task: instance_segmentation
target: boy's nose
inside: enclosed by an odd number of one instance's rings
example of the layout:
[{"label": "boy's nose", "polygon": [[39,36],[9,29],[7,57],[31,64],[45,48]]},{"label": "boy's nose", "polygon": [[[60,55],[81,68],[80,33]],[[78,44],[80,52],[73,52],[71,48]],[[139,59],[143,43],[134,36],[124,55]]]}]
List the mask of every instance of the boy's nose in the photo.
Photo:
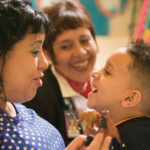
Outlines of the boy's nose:
[{"label": "boy's nose", "polygon": [[92,76],[94,79],[99,79],[100,77],[100,72],[94,72],[93,71]]}]

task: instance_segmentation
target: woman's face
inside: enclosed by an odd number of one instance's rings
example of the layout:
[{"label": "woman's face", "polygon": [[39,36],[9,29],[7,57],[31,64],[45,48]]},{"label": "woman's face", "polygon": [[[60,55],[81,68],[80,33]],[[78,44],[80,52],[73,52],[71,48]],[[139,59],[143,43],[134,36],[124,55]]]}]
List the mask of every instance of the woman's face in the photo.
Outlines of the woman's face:
[{"label": "woman's face", "polygon": [[17,43],[13,46],[12,50],[7,53],[3,73],[3,80],[5,93],[9,102],[24,102],[28,100],[31,100],[35,95],[38,87],[42,86],[42,82],[41,79],[43,76],[43,70],[47,68],[48,64],[47,65],[47,61],[44,56],[42,50],[42,46],[45,35],[43,34],[35,34],[27,33],[24,38]]},{"label": "woman's face", "polygon": [[89,29],[85,28],[78,28],[76,29],[72,29],[64,31],[62,34],[58,35],[56,39],[53,44],[53,49],[55,57],[56,62],[55,66],[56,70],[66,76],[75,81],[83,82],[88,80],[93,69],[95,62],[97,50],[97,46]]}]

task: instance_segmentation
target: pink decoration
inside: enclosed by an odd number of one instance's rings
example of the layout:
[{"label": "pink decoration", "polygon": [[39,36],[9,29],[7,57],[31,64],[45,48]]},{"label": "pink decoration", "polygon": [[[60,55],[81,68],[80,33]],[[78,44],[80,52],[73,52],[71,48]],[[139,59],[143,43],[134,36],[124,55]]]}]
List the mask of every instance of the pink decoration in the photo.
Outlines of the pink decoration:
[{"label": "pink decoration", "polygon": [[38,8],[41,8],[41,0],[35,0],[36,3]]},{"label": "pink decoration", "polygon": [[137,32],[135,38],[136,39],[140,39],[142,37],[142,33],[144,32],[145,27],[146,17],[148,13],[148,2],[150,2],[150,0],[143,0],[143,2],[140,15],[139,20],[139,22],[137,28]]}]

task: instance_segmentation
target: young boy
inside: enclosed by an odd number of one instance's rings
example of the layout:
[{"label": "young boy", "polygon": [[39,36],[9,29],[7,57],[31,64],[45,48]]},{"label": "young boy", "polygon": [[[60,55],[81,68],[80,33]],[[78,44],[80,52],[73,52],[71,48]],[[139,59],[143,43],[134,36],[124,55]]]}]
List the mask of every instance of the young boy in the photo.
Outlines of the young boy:
[{"label": "young boy", "polygon": [[108,59],[105,66],[100,71],[92,73],[93,81],[93,91],[89,94],[88,103],[88,107],[95,109],[100,113],[104,110],[109,110],[112,119],[118,129],[122,143],[124,143],[125,150],[150,150],[150,117],[149,119],[150,113],[150,45],[146,44],[142,39],[137,41],[133,42],[122,48],[113,53]]}]

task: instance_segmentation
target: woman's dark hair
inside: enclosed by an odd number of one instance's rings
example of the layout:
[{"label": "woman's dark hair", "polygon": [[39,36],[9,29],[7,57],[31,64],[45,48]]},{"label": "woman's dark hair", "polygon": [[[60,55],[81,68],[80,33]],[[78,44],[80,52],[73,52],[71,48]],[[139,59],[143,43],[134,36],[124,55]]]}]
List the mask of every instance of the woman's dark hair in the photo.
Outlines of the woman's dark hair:
[{"label": "woman's dark hair", "polygon": [[1,0],[0,3],[0,56],[5,55],[11,48],[14,44],[23,38],[27,31],[31,28],[31,32],[33,33],[37,33],[43,30],[44,28],[44,32],[47,32],[49,25],[49,23],[47,17],[42,13],[38,10],[33,9],[31,6],[31,2],[28,0]]},{"label": "woman's dark hair", "polygon": [[51,30],[46,36],[43,46],[44,49],[47,50],[50,56],[53,63],[56,63],[52,45],[58,35],[67,30],[71,29],[75,29],[81,27],[85,27],[89,29],[94,39],[95,39],[95,33],[93,25],[89,14],[85,7],[78,1],[80,0],[56,0],[50,6],[43,9],[44,13],[46,13],[54,28],[54,30]]},{"label": "woman's dark hair", "polygon": [[31,2],[28,0],[0,0],[0,58],[2,62],[1,68],[0,69],[1,73],[0,74],[0,95],[2,92],[2,74],[3,68],[5,61],[5,57],[8,51],[12,50],[12,48],[19,40],[23,39],[27,32],[35,33],[43,32],[43,33],[48,31],[50,26],[49,24],[49,20],[44,13],[31,7]]}]

